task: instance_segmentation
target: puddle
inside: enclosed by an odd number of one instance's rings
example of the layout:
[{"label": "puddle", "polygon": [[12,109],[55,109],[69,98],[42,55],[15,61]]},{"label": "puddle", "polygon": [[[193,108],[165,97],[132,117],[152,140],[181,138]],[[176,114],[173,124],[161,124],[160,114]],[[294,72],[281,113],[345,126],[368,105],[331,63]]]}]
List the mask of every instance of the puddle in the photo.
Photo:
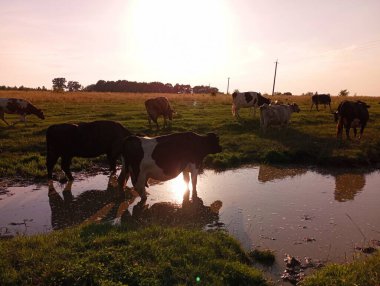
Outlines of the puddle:
[{"label": "puddle", "polygon": [[371,241],[380,241],[380,191],[380,171],[362,172],[275,167],[267,166],[257,166],[217,173],[206,170],[198,179],[198,198],[192,199],[181,176],[164,183],[153,184],[147,189],[150,194],[145,204],[141,203],[139,197],[125,198],[120,196],[109,184],[107,175],[101,174],[74,182],[71,186],[54,183],[54,190],[49,192],[48,185],[34,185],[26,187],[12,187],[0,190],[0,236],[42,233],[89,221],[109,221],[116,224],[123,222],[136,223],[195,224],[210,228],[223,227],[240,241],[245,248],[271,249],[275,251],[277,258],[275,265],[270,269],[272,275],[278,279],[285,266],[283,260],[288,254],[301,260],[310,256],[313,260],[341,262],[352,260],[355,250],[370,246]]}]

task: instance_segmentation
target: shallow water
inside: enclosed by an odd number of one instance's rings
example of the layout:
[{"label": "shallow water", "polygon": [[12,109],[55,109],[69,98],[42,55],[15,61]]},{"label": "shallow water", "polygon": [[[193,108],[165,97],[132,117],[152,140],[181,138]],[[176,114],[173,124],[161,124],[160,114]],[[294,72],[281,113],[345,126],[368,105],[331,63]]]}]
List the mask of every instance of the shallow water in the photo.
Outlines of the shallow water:
[{"label": "shallow water", "polygon": [[147,190],[150,194],[145,204],[139,203],[140,198],[132,196],[126,199],[111,187],[107,175],[102,174],[74,181],[72,186],[54,183],[54,190],[49,190],[47,185],[3,188],[0,194],[0,232],[2,236],[42,233],[89,221],[109,221],[116,224],[121,222],[148,223],[153,221],[170,224],[186,223],[212,227],[224,227],[241,242],[246,249],[254,248],[275,250],[277,257],[277,263],[272,270],[277,276],[283,268],[282,259],[286,253],[302,258],[306,256],[317,260],[342,262],[352,260],[355,246],[368,246],[372,239],[380,240],[380,171],[371,172],[324,170],[300,168],[257,166],[217,173],[207,170],[198,179],[198,198],[192,199],[186,191],[186,186],[181,176],[168,182],[151,185]]}]

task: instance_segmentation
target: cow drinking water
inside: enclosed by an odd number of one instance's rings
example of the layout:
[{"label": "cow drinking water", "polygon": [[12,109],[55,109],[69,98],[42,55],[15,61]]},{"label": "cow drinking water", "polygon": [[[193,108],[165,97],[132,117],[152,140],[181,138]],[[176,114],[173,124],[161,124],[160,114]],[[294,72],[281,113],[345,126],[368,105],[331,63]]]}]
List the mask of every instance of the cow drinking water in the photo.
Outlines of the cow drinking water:
[{"label": "cow drinking water", "polygon": [[116,173],[116,160],[120,157],[122,144],[124,138],[131,135],[129,131],[119,123],[112,121],[95,121],[86,123],[72,124],[67,123],[52,125],[48,128],[46,133],[47,153],[46,163],[48,174],[48,179],[52,181],[52,175],[54,166],[59,158],[61,158],[61,167],[69,180],[73,180],[70,168],[71,161],[73,157],[81,157],[88,158],[95,157],[106,154],[110,165],[110,169],[112,173]]},{"label": "cow drinking water", "polygon": [[191,132],[178,133],[150,138],[146,137],[130,136],[124,140],[122,155],[124,158],[124,167],[126,170],[123,174],[131,175],[132,184],[143,200],[147,198],[145,190],[149,178],[161,181],[169,180],[174,178],[182,172],[187,183],[190,181],[189,171],[191,175],[193,197],[196,196],[196,191],[197,178],[203,159],[209,154],[221,153],[222,149],[219,143],[219,138],[213,133],[209,133],[204,136]]},{"label": "cow drinking water", "polygon": [[34,114],[35,115],[41,119],[45,119],[44,115],[41,109],[39,109],[33,105],[28,101],[23,99],[9,98],[0,98],[0,117],[8,126],[9,124],[5,119],[4,115],[5,113],[10,114],[16,114],[20,115],[20,120],[13,123],[13,125],[17,123],[18,122],[22,122],[26,123],[26,115]]}]

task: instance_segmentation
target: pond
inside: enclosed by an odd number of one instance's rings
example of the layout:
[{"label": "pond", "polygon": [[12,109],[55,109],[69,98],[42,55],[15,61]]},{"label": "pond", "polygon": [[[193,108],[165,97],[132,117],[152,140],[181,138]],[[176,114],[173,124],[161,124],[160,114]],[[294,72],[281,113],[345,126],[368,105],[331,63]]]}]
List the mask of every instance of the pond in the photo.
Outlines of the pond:
[{"label": "pond", "polygon": [[282,259],[286,254],[302,258],[311,256],[314,260],[343,262],[352,260],[356,247],[369,246],[371,242],[380,240],[380,171],[372,171],[311,169],[295,167],[279,167],[263,165],[248,167],[216,173],[207,169],[198,179],[198,198],[190,197],[181,175],[175,179],[162,183],[154,183],[147,189],[150,195],[145,203],[140,202],[140,198],[135,196],[123,197],[112,187],[115,183],[113,179],[109,181],[107,174],[101,173],[91,177],[83,177],[76,180],[72,184],[60,184],[55,182],[50,191],[47,185],[35,185],[24,187],[1,187],[0,192],[0,235],[4,237],[20,234],[42,233],[89,221],[109,221],[115,224],[122,222],[147,223],[156,222],[174,225],[179,223],[196,224],[208,228],[223,228],[239,240],[246,249],[258,248],[275,250],[277,258],[276,263],[271,269],[277,278],[284,267]]}]

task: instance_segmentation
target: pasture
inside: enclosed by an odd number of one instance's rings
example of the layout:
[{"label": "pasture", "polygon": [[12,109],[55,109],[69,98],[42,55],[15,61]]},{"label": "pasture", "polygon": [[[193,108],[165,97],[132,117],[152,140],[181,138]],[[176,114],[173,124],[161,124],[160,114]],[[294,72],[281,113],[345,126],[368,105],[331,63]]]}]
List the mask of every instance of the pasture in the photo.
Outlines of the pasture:
[{"label": "pasture", "polygon": [[[123,124],[133,133],[145,134],[151,136],[166,134],[173,132],[192,131],[202,134],[215,131],[220,137],[223,152],[206,158],[204,167],[216,169],[225,169],[252,163],[297,163],[309,165],[363,166],[378,167],[380,160],[380,99],[376,97],[332,97],[332,109],[335,110],[342,99],[362,100],[370,105],[370,118],[361,141],[356,140],[348,141],[344,138],[342,142],[336,141],[336,125],[329,110],[321,107],[319,112],[310,110],[311,100],[310,96],[282,96],[273,98],[288,102],[297,102],[302,112],[292,114],[292,122],[288,128],[271,128],[265,135],[260,129],[259,113],[254,119],[250,109],[243,109],[239,112],[243,120],[237,121],[231,114],[231,96],[224,95],[194,94],[89,93],[85,92],[69,93],[10,91],[0,91],[0,97],[12,97],[26,99],[44,111],[46,119],[42,120],[32,115],[27,117],[27,124],[21,123],[8,127],[1,121],[0,126],[0,177],[15,180],[41,180],[47,177],[45,165],[45,133],[48,126],[58,123],[100,120],[114,120]],[[144,103],[146,99],[157,96],[166,96],[177,113],[170,128],[157,130],[149,127]],[[104,157],[90,160],[75,158],[72,165],[73,170],[90,170],[104,161]],[[5,114],[6,119],[12,122],[18,120],[18,116]],[[159,125],[163,125],[163,119],[159,117]],[[56,165],[56,171],[60,168]]]}]

